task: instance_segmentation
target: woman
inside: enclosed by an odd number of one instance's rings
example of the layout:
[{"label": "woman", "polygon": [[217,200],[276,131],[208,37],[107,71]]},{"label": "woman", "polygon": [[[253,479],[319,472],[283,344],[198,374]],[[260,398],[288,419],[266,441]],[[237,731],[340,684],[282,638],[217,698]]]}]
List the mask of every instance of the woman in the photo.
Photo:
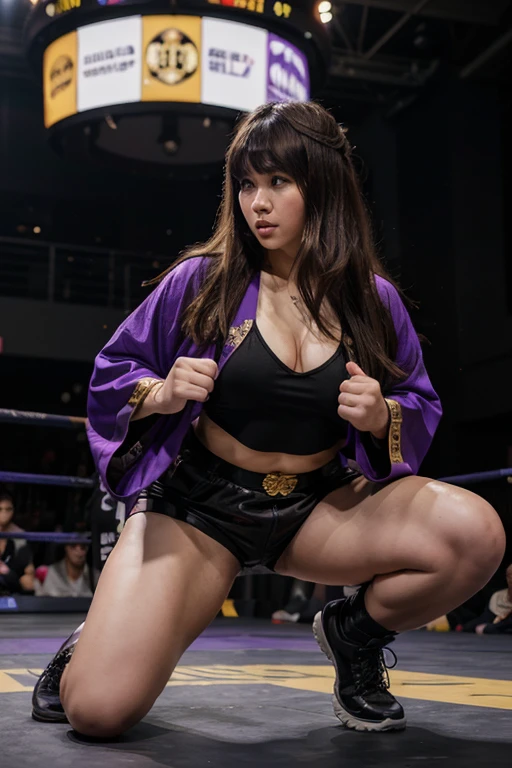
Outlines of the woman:
[{"label": "woman", "polygon": [[501,561],[505,536],[495,511],[475,494],[415,475],[441,417],[441,406],[424,369],[418,341],[398,292],[373,253],[368,222],[344,134],[331,115],[316,103],[266,104],[240,121],[227,154],[224,194],[215,231],[209,243],[190,248],[142,305],[124,322],[97,358],[89,395],[89,441],[107,492],[126,504],[127,522],[102,574],[79,642],[70,637],[43,675],[34,694],[34,715],[57,719],[60,706],[77,732],[103,738],[121,733],[144,717],[166,684],[182,653],[216,616],[240,568],[262,563],[280,574],[324,584],[363,584],[355,597],[330,603],[314,620],[314,633],[336,670],[334,712],[349,727],[367,731],[404,728],[404,711],[387,690],[382,649],[399,632],[416,627],[458,604],[485,584]]}]

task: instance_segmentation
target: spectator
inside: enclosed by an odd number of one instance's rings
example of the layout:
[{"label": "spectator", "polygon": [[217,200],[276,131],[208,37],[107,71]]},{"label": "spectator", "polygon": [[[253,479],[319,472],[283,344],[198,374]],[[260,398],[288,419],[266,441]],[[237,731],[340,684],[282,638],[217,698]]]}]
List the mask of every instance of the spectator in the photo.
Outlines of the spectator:
[{"label": "spectator", "polygon": [[[34,592],[34,568],[31,550],[24,539],[0,538],[0,594],[8,594],[28,592]],[[19,533],[24,530],[12,522],[15,510],[13,497],[9,493],[3,492],[0,496],[0,533]]]},{"label": "spectator", "polygon": [[[484,613],[476,619],[463,626],[463,631],[474,631],[478,634],[512,634],[512,563],[507,568],[506,572],[507,588],[495,592],[490,599],[488,607]],[[471,624],[470,628],[467,626]]]},{"label": "spectator", "polygon": [[92,597],[89,567],[86,562],[87,554],[89,548],[87,544],[79,543],[69,543],[64,546],[64,558],[49,566],[43,585],[36,586],[36,592],[38,596],[61,597]]},{"label": "spectator", "polygon": [[[347,597],[358,591],[358,586],[338,586],[333,588],[297,579],[293,579],[288,600],[284,608],[274,611],[271,617],[272,623],[285,623],[289,622],[312,623],[317,612],[321,610],[328,601],[342,596]],[[328,595],[328,591],[334,594]]]},{"label": "spectator", "polygon": [[453,630],[467,632],[475,632],[479,634],[512,634],[512,563],[506,570],[507,587],[492,594],[487,606],[481,614],[470,618],[460,619],[461,611],[457,609],[428,623],[426,629],[436,631],[448,631]]}]

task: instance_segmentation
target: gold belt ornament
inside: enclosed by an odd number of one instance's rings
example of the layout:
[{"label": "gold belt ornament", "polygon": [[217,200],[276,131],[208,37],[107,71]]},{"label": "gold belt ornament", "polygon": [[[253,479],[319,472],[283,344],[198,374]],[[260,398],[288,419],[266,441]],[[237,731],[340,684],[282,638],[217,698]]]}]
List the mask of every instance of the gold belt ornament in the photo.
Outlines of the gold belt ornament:
[{"label": "gold belt ornament", "polygon": [[289,495],[295,488],[298,482],[298,477],[294,474],[286,474],[279,472],[274,472],[266,475],[261,484],[269,496],[275,496],[279,493],[284,496]]}]

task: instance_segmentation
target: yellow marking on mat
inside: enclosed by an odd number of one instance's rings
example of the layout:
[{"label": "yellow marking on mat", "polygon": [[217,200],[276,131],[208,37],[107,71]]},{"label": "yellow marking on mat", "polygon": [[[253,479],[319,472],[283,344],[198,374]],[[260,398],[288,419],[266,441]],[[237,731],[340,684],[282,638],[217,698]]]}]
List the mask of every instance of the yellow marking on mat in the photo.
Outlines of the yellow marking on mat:
[{"label": "yellow marking on mat", "polygon": [[[26,669],[15,668],[17,669],[0,670],[0,693],[7,693],[32,691],[37,680],[37,678]],[[30,676],[34,681],[32,685],[28,686],[24,685],[13,677],[10,675],[15,675]],[[43,669],[31,669],[32,672],[38,675],[42,673]]]},{"label": "yellow marking on mat", "polygon": [[[236,666],[215,664],[209,666],[179,665],[166,686],[256,685],[272,685],[297,690],[331,694],[334,675],[332,665],[248,665]],[[399,699],[409,698],[427,701],[435,701],[453,704],[512,710],[512,681],[482,678],[392,670],[390,676],[392,693]],[[43,670],[31,668],[31,670],[18,668],[0,670],[0,693],[28,692],[33,690],[36,679],[29,672],[40,674]],[[33,683],[27,685],[17,680],[16,676],[30,676]]]},{"label": "yellow marking on mat", "polygon": [[[206,667],[181,666],[176,669],[172,678],[167,685],[171,687],[183,685],[254,684],[273,685],[299,690],[330,694],[332,690],[334,673],[331,666],[305,665],[296,666],[268,665],[224,666],[220,664]],[[408,698],[457,704],[512,710],[512,681],[415,672],[395,671],[390,671],[391,689],[396,698]]]},{"label": "yellow marking on mat", "polygon": [[224,617],[239,617],[235,607],[233,599],[226,599],[222,606],[221,612]]}]

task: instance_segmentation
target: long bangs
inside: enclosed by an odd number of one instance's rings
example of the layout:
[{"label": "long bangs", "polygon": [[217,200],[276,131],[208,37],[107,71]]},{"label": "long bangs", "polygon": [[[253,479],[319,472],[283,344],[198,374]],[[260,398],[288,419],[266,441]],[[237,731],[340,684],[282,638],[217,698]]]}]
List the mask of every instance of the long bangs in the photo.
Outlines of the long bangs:
[{"label": "long bangs", "polygon": [[229,158],[229,171],[233,179],[239,182],[253,171],[260,174],[267,174],[280,171],[292,177],[298,185],[304,187],[307,177],[307,153],[302,139],[293,128],[274,115],[272,119],[265,119],[257,122],[250,126],[247,131],[242,130],[232,146]]}]

